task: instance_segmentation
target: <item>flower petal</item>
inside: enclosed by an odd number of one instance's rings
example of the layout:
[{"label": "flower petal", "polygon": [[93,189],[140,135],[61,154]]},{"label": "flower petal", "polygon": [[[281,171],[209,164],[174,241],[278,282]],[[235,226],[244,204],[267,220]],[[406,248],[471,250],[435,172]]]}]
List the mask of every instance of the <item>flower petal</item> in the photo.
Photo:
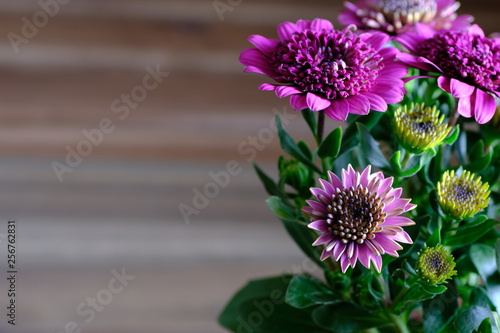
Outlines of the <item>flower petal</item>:
[{"label": "flower petal", "polygon": [[276,90],[277,87],[278,89],[278,86],[272,84],[266,83],[262,83],[264,84],[259,85],[259,89],[262,91],[272,91]]},{"label": "flower petal", "polygon": [[326,30],[330,31],[334,30],[333,24],[329,21],[324,19],[314,19],[311,23],[310,28],[311,30],[320,31]]},{"label": "flower petal", "polygon": [[350,113],[362,115],[365,115],[369,113],[370,109],[370,103],[368,99],[364,96],[360,94],[346,99],[348,101],[349,105]]},{"label": "flower petal", "polygon": [[324,220],[317,220],[308,224],[308,226],[311,230],[312,229],[323,232],[327,232],[329,227],[329,224]]},{"label": "flower petal", "polygon": [[360,179],[360,183],[362,186],[367,187],[369,182],[369,176],[371,172],[371,165],[368,165],[363,171],[361,174]]},{"label": "flower petal", "polygon": [[485,37],[484,32],[477,24],[473,24],[469,29],[468,33],[473,35],[477,35],[481,37]]},{"label": "flower petal", "polygon": [[330,233],[324,233],[311,245],[315,246],[320,245],[327,243],[331,241],[336,237],[334,234]]},{"label": "flower petal", "polygon": [[483,124],[491,120],[495,113],[496,109],[496,105],[494,97],[487,93],[479,89],[476,89],[476,93],[471,96],[471,102],[473,110],[474,115],[476,120],[479,124]]},{"label": "flower petal", "polygon": [[276,47],[279,43],[279,41],[274,39],[269,39],[259,35],[252,35],[248,37],[248,41],[251,43],[267,56],[269,56],[273,54],[276,48]]},{"label": "flower petal", "polygon": [[371,47],[378,51],[378,50],[382,49],[385,44],[389,41],[389,37],[387,34],[378,32],[374,32],[372,33],[366,33],[361,35],[360,37],[367,43],[371,45]]},{"label": "flower petal", "polygon": [[324,110],[325,113],[331,118],[338,121],[344,121],[346,120],[349,113],[350,107],[349,109],[349,104],[346,100],[342,99],[338,100],[335,100],[331,101],[331,105]]},{"label": "flower petal", "polygon": [[295,33],[300,31],[299,27],[295,24],[291,22],[284,22],[284,23],[279,24],[277,29],[278,35],[281,41],[287,40],[292,38]]},{"label": "flower petal", "polygon": [[306,97],[303,95],[295,94],[290,97],[290,103],[293,109],[300,111],[307,108],[308,106],[307,107]]},{"label": "flower petal", "polygon": [[373,110],[383,112],[387,111],[388,107],[388,106],[384,99],[380,96],[376,94],[369,92],[363,92],[359,94],[362,95],[367,98],[370,103],[370,108]]},{"label": "flower petal", "polygon": [[381,272],[382,264],[382,259],[381,255],[374,255],[370,256],[370,258],[373,263],[375,268],[379,273]]},{"label": "flower petal", "polygon": [[472,117],[473,111],[472,112],[471,97],[472,95],[469,97],[460,98],[458,102],[458,106],[457,110],[459,114],[467,118],[468,118]]},{"label": "flower petal", "polygon": [[385,252],[386,253],[392,256],[397,257],[399,256],[397,252],[398,251],[402,249],[403,249],[403,247],[392,240],[389,236],[379,233],[378,232],[377,236],[374,241],[378,242]]},{"label": "flower petal", "polygon": [[373,254],[366,246],[359,246],[358,249],[358,259],[364,267],[368,268],[369,270],[370,266],[370,259]]},{"label": "flower petal", "polygon": [[454,78],[449,78],[442,76],[440,76],[437,81],[438,81],[438,86],[443,90],[452,94],[454,97],[461,98],[470,96],[474,91],[475,87],[460,81]]},{"label": "flower petal", "polygon": [[307,204],[315,210],[319,212],[321,212],[327,214],[328,212],[326,207],[322,204],[316,201],[312,200],[306,200]]},{"label": "flower petal", "polygon": [[328,171],[329,181],[334,188],[340,188],[342,187],[342,183],[340,179],[337,175],[330,171]]},{"label": "flower petal", "polygon": [[339,259],[345,251],[347,244],[343,243],[344,242],[339,242],[335,248],[334,247],[333,254],[332,253],[333,257],[337,262]]},{"label": "flower petal", "polygon": [[414,221],[406,217],[400,216],[394,216],[387,218],[384,222],[384,224],[387,224],[397,226],[408,226],[413,225],[416,223]]},{"label": "flower petal", "polygon": [[293,86],[278,86],[275,91],[276,91],[276,95],[280,98],[286,97],[290,95],[296,94],[300,94],[302,92],[297,87]]},{"label": "flower petal", "polygon": [[331,102],[328,100],[324,98],[322,98],[313,93],[307,93],[306,97],[306,101],[309,108],[313,111],[319,111],[323,110],[329,106],[330,106]]}]

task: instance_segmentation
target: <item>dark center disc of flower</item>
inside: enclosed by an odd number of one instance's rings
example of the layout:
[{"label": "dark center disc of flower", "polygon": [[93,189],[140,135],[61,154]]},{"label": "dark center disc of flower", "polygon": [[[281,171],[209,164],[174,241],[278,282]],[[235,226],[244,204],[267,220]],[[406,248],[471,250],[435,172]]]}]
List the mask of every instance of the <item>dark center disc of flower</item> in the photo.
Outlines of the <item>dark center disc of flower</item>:
[{"label": "dark center disc of flower", "polygon": [[330,226],[330,230],[333,234],[338,235],[343,243],[347,243],[350,241],[355,241],[359,244],[363,243],[365,239],[371,239],[375,238],[375,234],[380,231],[379,225],[385,221],[386,214],[383,210],[385,206],[382,202],[381,198],[375,193],[370,193],[366,187],[359,185],[355,188],[348,188],[337,189],[337,193],[331,196],[331,204],[327,206],[328,214],[327,222]]},{"label": "dark center disc of flower", "polygon": [[418,55],[423,56],[435,64],[443,71],[445,75],[459,79],[464,82],[484,89],[490,91],[494,91],[498,90],[500,82],[499,70],[500,68],[500,44],[488,38],[470,34],[466,32],[444,32],[420,44],[417,49]]},{"label": "dark center disc of flower", "polygon": [[295,33],[291,39],[281,42],[271,60],[271,64],[279,75],[276,80],[281,83],[289,83],[297,86],[304,92],[313,92],[323,97],[331,100],[356,95],[362,91],[369,91],[383,66],[381,56],[367,43],[350,31],[315,31],[308,30]]},{"label": "dark center disc of flower", "polygon": [[437,11],[437,2],[434,0],[382,0],[375,3],[375,8],[382,13],[383,13],[388,21],[394,23],[394,21],[399,20],[405,24],[409,24],[419,22],[427,22],[433,19]]},{"label": "dark center disc of flower", "polygon": [[421,134],[427,134],[431,132],[435,129],[435,125],[430,121],[423,121],[419,122],[416,122],[412,123],[412,129]]},{"label": "dark center disc of flower", "polygon": [[429,271],[434,277],[438,278],[444,273],[448,270],[449,265],[442,254],[437,252],[431,252],[433,253],[429,253],[427,257],[425,262]]},{"label": "dark center disc of flower", "polygon": [[455,183],[457,184],[453,184],[453,188],[451,192],[452,194],[453,192],[454,199],[458,202],[467,203],[465,202],[470,202],[474,200],[475,194],[474,190],[469,186],[467,184],[461,183]]}]

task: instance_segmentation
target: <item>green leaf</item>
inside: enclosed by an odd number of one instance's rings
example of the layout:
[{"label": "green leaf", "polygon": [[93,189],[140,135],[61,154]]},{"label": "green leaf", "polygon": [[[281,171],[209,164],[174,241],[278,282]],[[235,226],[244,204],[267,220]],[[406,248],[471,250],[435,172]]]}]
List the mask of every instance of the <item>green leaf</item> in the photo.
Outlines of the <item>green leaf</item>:
[{"label": "green leaf", "polygon": [[253,164],[256,173],[263,184],[266,191],[269,195],[282,197],[282,198],[286,197],[286,195],[280,188],[265,172],[260,169],[257,164]]},{"label": "green leaf", "polygon": [[479,173],[485,169],[489,166],[492,160],[493,155],[493,151],[490,147],[487,151],[483,156],[484,150],[484,144],[483,140],[480,140],[475,143],[471,149],[471,152],[469,158],[470,162],[471,163],[464,168],[474,173]]},{"label": "green leaf", "polygon": [[317,129],[317,123],[315,115],[318,113],[316,112],[315,112],[307,108],[301,111],[303,117],[306,122],[311,130],[311,131],[316,137]]},{"label": "green leaf", "polygon": [[359,307],[352,303],[344,302],[338,304],[328,305],[324,305],[316,309],[312,314],[314,322],[322,327],[338,333],[359,331],[381,326],[387,324],[387,321],[381,318],[381,316],[371,313],[365,309]]},{"label": "green leaf", "polygon": [[454,144],[457,139],[458,139],[460,132],[460,128],[458,125],[454,127],[451,133],[448,137],[443,140],[443,144],[444,143],[451,145]]},{"label": "green leaf", "polygon": [[280,219],[291,238],[292,238],[303,252],[314,262],[320,267],[327,270],[328,266],[327,263],[319,259],[320,257],[319,249],[311,245],[317,238],[313,235],[313,231],[307,227],[306,223],[301,223],[296,220],[292,220],[283,218]]},{"label": "green leaf", "polygon": [[322,158],[329,157],[336,158],[339,154],[342,141],[342,127],[338,127],[330,133],[323,141],[320,145],[318,149],[318,156]]},{"label": "green leaf", "polygon": [[495,320],[493,320],[495,327],[496,325],[497,330],[500,330],[500,317],[498,313],[499,312],[493,311],[495,312],[492,312],[493,319]]},{"label": "green leaf", "polygon": [[473,221],[467,224],[459,227],[453,231],[448,232],[444,238],[443,243],[447,246],[463,246],[468,245],[473,243],[492,229],[496,225],[500,223],[492,219],[489,219],[485,216],[480,216]]},{"label": "green leaf", "polygon": [[363,124],[359,123],[357,125],[359,133],[360,139],[361,148],[364,154],[370,163],[371,164],[379,168],[390,168],[389,164],[385,157],[379,148],[379,144],[371,135],[368,129]]},{"label": "green leaf", "polygon": [[299,148],[309,160],[313,160],[313,155],[307,144],[303,141],[302,140],[298,142],[297,145]]},{"label": "green leaf", "polygon": [[389,161],[394,170],[396,170],[399,175],[402,171],[401,160],[401,156],[402,152],[399,150],[398,150],[390,157]]},{"label": "green leaf", "polygon": [[281,148],[297,160],[301,162],[307,166],[314,171],[321,174],[321,170],[315,165],[295,142],[291,136],[283,129],[279,116],[277,114],[276,119],[276,123],[278,131],[278,135],[280,139]]},{"label": "green leaf", "polygon": [[469,250],[469,255],[473,264],[484,281],[487,281],[488,277],[497,271],[496,259],[496,254],[494,248],[490,246],[482,244],[472,244]]},{"label": "green leaf", "polygon": [[298,333],[309,332],[326,333],[329,332],[315,325],[312,319],[310,310],[300,310],[292,307],[285,303],[285,296],[287,288],[292,276],[288,275],[281,276],[250,281],[248,284],[236,293],[219,316],[219,323],[233,332],[242,333]]},{"label": "green leaf", "polygon": [[477,330],[473,331],[475,332],[480,333],[492,333],[492,326],[491,319],[489,318],[485,318],[481,323]]},{"label": "green leaf", "polygon": [[381,112],[371,112],[365,116],[354,115],[350,124],[345,131],[341,148],[341,153],[345,153],[351,150],[355,146],[359,143],[359,136],[357,135],[358,131],[357,126],[358,123],[364,124],[367,129],[370,130],[374,128],[383,116],[385,114]]},{"label": "green leaf", "polygon": [[439,225],[433,232],[429,238],[426,242],[426,245],[429,247],[435,247],[440,244],[441,244],[441,228]]},{"label": "green leaf", "polygon": [[466,308],[462,309],[458,314],[454,322],[454,325],[458,333],[469,333],[480,326],[484,319],[492,317],[491,311],[485,307],[477,306]]},{"label": "green leaf", "polygon": [[455,314],[458,309],[457,293],[451,286],[448,290],[441,294],[437,295],[432,300],[427,300],[423,303],[424,315],[424,332],[441,332],[453,319]]},{"label": "green leaf", "polygon": [[266,200],[266,202],[270,210],[277,216],[281,219],[286,219],[292,221],[303,222],[299,220],[298,219],[296,212],[286,205],[280,197],[272,196]]},{"label": "green leaf", "polygon": [[286,303],[296,308],[302,309],[305,308],[320,304],[331,304],[340,302],[338,296],[329,288],[315,278],[310,276],[294,276],[288,288],[285,299]]}]

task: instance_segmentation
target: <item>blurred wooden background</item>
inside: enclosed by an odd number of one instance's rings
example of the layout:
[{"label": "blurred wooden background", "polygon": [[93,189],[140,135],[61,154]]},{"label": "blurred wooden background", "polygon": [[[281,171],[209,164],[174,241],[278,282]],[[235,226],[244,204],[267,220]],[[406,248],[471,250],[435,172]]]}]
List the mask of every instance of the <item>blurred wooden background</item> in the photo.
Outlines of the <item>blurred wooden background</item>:
[{"label": "blurred wooden background", "polygon": [[[239,52],[251,46],[245,39],[252,34],[275,36],[276,25],[284,20],[311,19],[318,16],[335,21],[341,1],[247,0],[219,16],[211,0],[74,0],[58,6],[56,14],[15,52],[8,38],[10,32],[21,36],[25,18],[31,22],[41,7],[37,1],[1,1],[0,5],[0,98],[0,236],[6,229],[2,222],[13,218],[19,220],[19,304],[18,325],[12,329],[0,315],[0,329],[4,332],[62,332],[67,322],[76,321],[84,332],[212,333],[223,331],[214,320],[230,296],[250,278],[279,274],[303,264],[303,257],[265,206],[265,195],[247,159],[250,155],[238,152],[238,147],[269,126],[274,110],[290,110],[288,102],[256,88],[265,77],[255,74],[244,74],[238,60]],[[192,204],[194,191],[212,181],[209,173],[223,171],[230,160],[238,160],[242,171],[187,224],[179,212],[180,203]],[[77,306],[107,286],[112,270],[123,268],[136,277],[90,324],[76,313]],[[53,162],[65,163],[68,146],[75,149],[85,137],[81,131],[96,129],[103,118],[110,118],[116,127],[59,183],[52,167]],[[148,66],[158,66],[170,75],[122,120],[112,110],[112,103],[142,84]],[[497,0],[463,0],[460,13],[470,13],[488,33],[498,31],[499,4]],[[275,172],[274,162],[280,152],[277,140],[273,140],[251,157],[271,173]],[[296,136],[310,139],[298,116],[287,127]],[[5,284],[0,282],[0,304],[5,305]],[[3,241],[0,245],[0,263],[6,259]]]}]

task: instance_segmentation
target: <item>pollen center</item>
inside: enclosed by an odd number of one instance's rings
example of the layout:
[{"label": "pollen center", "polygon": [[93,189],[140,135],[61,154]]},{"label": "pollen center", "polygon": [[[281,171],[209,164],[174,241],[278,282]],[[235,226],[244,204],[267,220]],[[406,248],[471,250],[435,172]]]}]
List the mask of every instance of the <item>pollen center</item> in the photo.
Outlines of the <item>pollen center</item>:
[{"label": "pollen center", "polygon": [[459,184],[454,184],[453,188],[452,193],[454,193],[454,197],[458,200],[463,202],[467,202],[472,200],[474,199],[474,195],[475,193],[473,189],[467,185],[462,183],[457,183]]},{"label": "pollen center", "polygon": [[427,258],[427,266],[430,271],[432,271],[433,275],[438,276],[440,276],[445,269],[446,263],[447,263],[444,259],[443,255],[439,253],[430,253],[428,257]]},{"label": "pollen center", "polygon": [[350,241],[355,241],[359,244],[363,243],[365,239],[374,239],[376,234],[382,229],[378,226],[385,221],[386,214],[383,210],[385,206],[378,194],[369,192],[367,188],[359,185],[355,188],[337,188],[337,193],[331,196],[331,204],[327,206],[328,214],[327,222],[330,226],[330,229],[333,234],[338,235],[343,243],[347,243]]}]

